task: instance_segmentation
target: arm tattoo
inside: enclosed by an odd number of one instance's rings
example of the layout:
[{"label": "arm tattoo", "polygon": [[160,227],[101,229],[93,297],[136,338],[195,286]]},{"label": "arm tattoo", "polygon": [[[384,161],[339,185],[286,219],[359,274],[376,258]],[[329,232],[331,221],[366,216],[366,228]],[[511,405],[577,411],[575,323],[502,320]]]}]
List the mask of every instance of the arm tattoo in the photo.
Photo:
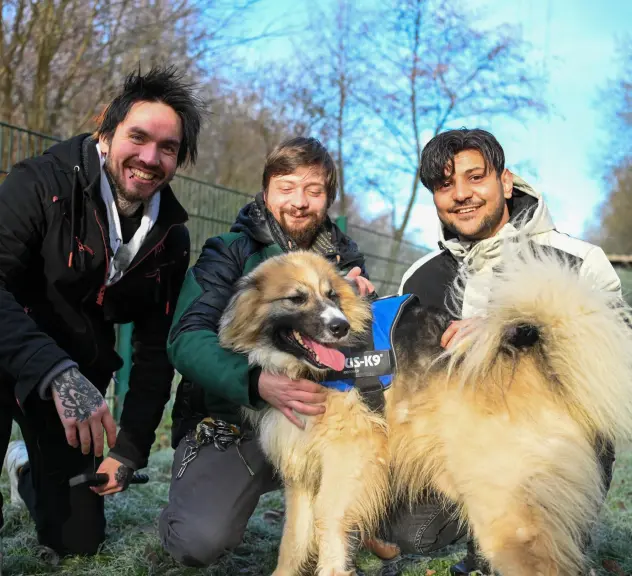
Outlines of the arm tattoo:
[{"label": "arm tattoo", "polygon": [[64,418],[75,418],[80,422],[87,420],[102,405],[104,401],[103,397],[97,389],[81,374],[77,368],[74,367],[64,372],[54,379],[52,384],[57,392],[64,410]]}]

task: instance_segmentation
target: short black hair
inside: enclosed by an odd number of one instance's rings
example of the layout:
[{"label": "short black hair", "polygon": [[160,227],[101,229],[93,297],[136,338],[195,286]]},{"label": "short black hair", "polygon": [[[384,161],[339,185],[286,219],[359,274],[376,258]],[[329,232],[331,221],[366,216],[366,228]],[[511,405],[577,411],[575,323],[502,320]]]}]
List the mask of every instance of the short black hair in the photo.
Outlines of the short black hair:
[{"label": "short black hair", "polygon": [[324,172],[328,206],[332,205],[336,198],[337,190],[337,174],[335,162],[325,147],[318,139],[311,137],[295,137],[281,143],[267,156],[262,179],[263,192],[267,192],[271,177],[290,174],[294,172],[300,167],[304,166],[313,167],[317,166],[322,168]]},{"label": "short black hair", "polygon": [[454,175],[454,156],[465,150],[477,150],[482,154],[485,164],[486,173],[490,173],[490,166],[500,176],[504,170],[505,158],[503,149],[493,135],[485,130],[461,128],[444,132],[432,138],[424,148],[421,155],[419,175],[422,184],[433,193],[448,177]]},{"label": "short black hair", "polygon": [[185,83],[182,75],[174,66],[164,67],[155,66],[142,76],[140,70],[131,73],[126,77],[122,91],[110,102],[97,120],[98,126],[95,135],[110,142],[119,124],[124,121],[133,105],[139,102],[160,102],[172,108],[180,117],[183,135],[178,154],[177,163],[178,167],[186,163],[195,164],[197,156],[197,146],[204,108],[203,102],[195,95],[192,84]]}]

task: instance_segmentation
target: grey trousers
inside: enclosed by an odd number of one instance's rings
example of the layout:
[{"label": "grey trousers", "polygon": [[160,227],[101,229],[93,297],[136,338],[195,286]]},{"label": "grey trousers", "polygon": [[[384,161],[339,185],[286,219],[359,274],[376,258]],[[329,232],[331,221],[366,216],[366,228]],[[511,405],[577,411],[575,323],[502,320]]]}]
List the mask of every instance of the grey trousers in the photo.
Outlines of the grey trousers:
[{"label": "grey trousers", "polygon": [[[175,560],[185,565],[201,567],[211,565],[226,552],[235,548],[241,543],[248,521],[255,509],[262,494],[282,488],[280,481],[255,440],[245,441],[239,448],[255,475],[251,477],[233,444],[226,452],[221,452],[211,445],[202,447],[196,458],[188,464],[182,477],[177,479],[187,442],[183,438],[175,452],[168,504],[161,514],[159,521],[159,533],[163,547]],[[452,520],[439,501],[432,498],[418,506],[412,515],[403,506],[394,512],[384,524],[382,537],[399,545],[405,553],[435,550],[453,542],[463,536],[464,532]]]},{"label": "grey trousers", "polygon": [[[251,476],[233,444],[226,452],[220,452],[213,445],[202,447],[197,457],[189,463],[181,478],[177,478],[186,444],[183,438],[175,453],[168,504],[159,518],[159,532],[163,547],[176,561],[189,566],[209,566],[227,551],[234,549],[241,543],[247,524],[262,494],[282,488],[281,483],[255,440],[245,441],[239,449],[255,474]],[[394,506],[384,519],[379,536],[385,540],[398,544],[405,555],[433,552],[462,539],[466,534],[466,527],[458,525],[450,509],[445,509],[441,501],[429,493],[411,512],[406,505]],[[610,484],[614,454],[612,447],[600,442],[597,447],[606,489]]]},{"label": "grey trousers", "polygon": [[255,510],[261,495],[281,488],[281,483],[255,440],[244,441],[240,448],[241,453],[254,473],[252,477],[239,455],[234,444],[222,453],[211,444],[201,448],[196,458],[189,463],[181,477],[177,479],[186,445],[186,439],[182,439],[175,452],[168,503],[159,518],[159,534],[164,549],[177,561],[188,566],[207,566],[213,563],[226,552],[232,550],[240,544],[249,519]]}]

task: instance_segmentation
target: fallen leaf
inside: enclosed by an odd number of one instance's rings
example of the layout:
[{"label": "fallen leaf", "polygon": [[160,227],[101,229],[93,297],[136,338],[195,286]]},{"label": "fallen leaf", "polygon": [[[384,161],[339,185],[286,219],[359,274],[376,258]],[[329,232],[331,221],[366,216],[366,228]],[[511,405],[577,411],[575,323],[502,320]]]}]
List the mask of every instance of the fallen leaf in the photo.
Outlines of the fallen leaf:
[{"label": "fallen leaf", "polygon": [[426,576],[432,576],[436,574],[436,570],[428,569],[426,571]]}]

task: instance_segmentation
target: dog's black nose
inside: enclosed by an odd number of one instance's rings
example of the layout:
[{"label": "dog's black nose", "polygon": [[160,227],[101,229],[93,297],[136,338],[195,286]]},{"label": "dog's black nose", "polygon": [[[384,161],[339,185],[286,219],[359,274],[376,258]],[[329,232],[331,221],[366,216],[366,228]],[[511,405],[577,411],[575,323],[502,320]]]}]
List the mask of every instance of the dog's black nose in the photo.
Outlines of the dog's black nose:
[{"label": "dog's black nose", "polygon": [[332,335],[338,338],[341,338],[347,335],[348,331],[349,333],[350,326],[347,320],[342,318],[337,318],[329,322],[327,326]]}]

